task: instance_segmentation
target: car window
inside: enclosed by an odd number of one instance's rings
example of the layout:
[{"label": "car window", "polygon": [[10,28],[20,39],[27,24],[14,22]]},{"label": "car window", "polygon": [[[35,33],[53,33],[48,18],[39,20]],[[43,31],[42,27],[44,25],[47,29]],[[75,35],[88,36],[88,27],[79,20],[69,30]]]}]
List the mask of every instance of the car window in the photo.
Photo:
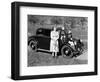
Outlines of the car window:
[{"label": "car window", "polygon": [[39,28],[38,30],[37,28],[36,35],[47,37],[51,37],[50,36],[51,29]]}]

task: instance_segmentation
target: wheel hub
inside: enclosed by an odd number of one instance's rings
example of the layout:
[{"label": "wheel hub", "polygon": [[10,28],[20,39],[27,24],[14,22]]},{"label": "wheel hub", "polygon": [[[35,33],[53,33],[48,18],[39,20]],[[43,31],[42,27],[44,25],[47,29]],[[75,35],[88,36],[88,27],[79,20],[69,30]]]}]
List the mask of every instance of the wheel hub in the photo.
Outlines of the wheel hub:
[{"label": "wheel hub", "polygon": [[33,40],[30,44],[31,47],[34,51],[36,48],[36,42],[34,41]]},{"label": "wheel hub", "polygon": [[68,54],[68,50],[66,50],[65,53]]}]

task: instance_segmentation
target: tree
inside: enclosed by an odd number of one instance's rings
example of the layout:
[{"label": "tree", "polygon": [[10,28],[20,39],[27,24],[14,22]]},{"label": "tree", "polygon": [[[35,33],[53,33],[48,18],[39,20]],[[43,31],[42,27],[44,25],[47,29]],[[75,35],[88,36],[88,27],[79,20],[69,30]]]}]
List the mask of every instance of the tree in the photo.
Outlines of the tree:
[{"label": "tree", "polygon": [[60,17],[54,16],[56,17],[52,17],[51,20],[51,24],[57,24],[55,25],[59,24],[62,24],[63,22],[63,21]]},{"label": "tree", "polygon": [[87,23],[87,18],[86,17],[82,17],[80,21],[81,21],[82,27],[86,21]]},{"label": "tree", "polygon": [[28,21],[31,23],[35,24],[39,23],[40,20],[39,19],[37,16],[29,15],[28,17]]}]

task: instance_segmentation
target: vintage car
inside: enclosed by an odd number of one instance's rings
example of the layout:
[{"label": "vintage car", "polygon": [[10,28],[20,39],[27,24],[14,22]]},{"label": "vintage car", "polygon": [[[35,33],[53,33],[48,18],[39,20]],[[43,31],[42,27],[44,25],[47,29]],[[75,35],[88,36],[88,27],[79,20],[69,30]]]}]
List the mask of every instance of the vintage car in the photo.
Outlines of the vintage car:
[{"label": "vintage car", "polygon": [[[76,57],[82,54],[84,45],[83,42],[82,43],[80,39],[76,39],[74,38],[68,37],[68,35],[64,30],[58,29],[57,29],[59,32],[59,36],[60,36],[58,40],[59,44],[59,49],[58,56],[62,55],[63,56],[69,58]],[[42,28],[38,28],[40,29],[37,29],[36,33],[37,34],[29,37],[28,38],[28,46],[34,51],[38,52],[42,52],[51,53],[50,50],[50,39],[51,41],[50,35],[51,29]],[[61,35],[64,35],[65,36],[64,39],[61,39]],[[74,45],[69,44],[72,42]]]}]

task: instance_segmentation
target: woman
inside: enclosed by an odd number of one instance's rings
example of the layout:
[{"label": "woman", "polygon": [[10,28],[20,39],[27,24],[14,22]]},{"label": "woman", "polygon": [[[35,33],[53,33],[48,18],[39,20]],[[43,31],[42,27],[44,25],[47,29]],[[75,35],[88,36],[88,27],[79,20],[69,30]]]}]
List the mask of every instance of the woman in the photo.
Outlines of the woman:
[{"label": "woman", "polygon": [[56,31],[56,26],[55,28],[54,26],[53,31],[51,31],[50,38],[51,36],[50,46],[50,50],[52,53],[53,58],[54,57],[57,57],[57,52],[59,51],[58,44],[59,33],[60,32]]}]

